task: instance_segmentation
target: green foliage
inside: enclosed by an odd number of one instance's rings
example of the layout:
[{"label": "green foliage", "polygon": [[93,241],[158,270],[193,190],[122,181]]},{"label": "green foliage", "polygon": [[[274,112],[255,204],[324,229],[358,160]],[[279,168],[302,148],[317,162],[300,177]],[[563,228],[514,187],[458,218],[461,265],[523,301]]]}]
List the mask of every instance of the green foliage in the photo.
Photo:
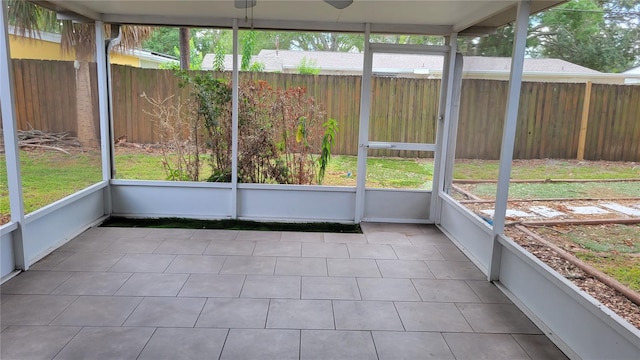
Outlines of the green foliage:
[{"label": "green foliage", "polygon": [[258,32],[254,30],[250,30],[245,33],[241,43],[242,43],[241,55],[242,53],[240,71],[250,71],[251,59],[254,54],[255,45],[257,36],[258,36]]},{"label": "green foliage", "polygon": [[[240,136],[238,142],[238,181],[250,183],[268,183],[309,184],[314,182],[316,178],[315,173],[318,163],[316,158],[321,151],[323,111],[313,98],[306,95],[306,89],[299,87],[287,89],[273,89],[265,81],[249,82],[239,84],[238,128]],[[210,163],[212,174],[207,181],[231,181],[231,146],[232,142],[231,85],[227,82],[213,77],[212,73],[179,71],[175,73],[180,79],[180,87],[188,86],[191,90],[192,102],[190,106],[190,115],[195,123],[202,124],[205,130],[203,139],[199,140],[198,144],[205,147],[210,154]],[[180,179],[181,174],[168,173],[171,178]]]},{"label": "green foliage", "polygon": [[[628,69],[640,60],[640,31],[637,25],[637,14],[640,9],[640,2],[627,0],[574,0],[540,13],[530,18],[527,42],[527,53],[534,57],[558,58],[600,71],[609,72],[618,72]],[[467,55],[494,56],[511,56],[514,33],[512,24],[499,28],[495,34],[473,40],[459,39],[458,43],[460,50]]]},{"label": "green foliage", "polygon": [[222,41],[217,41],[214,47],[214,56],[213,71],[217,71],[219,72],[224,71],[225,53],[224,45]]},{"label": "green foliage", "polygon": [[318,173],[318,184],[322,184],[325,176],[327,167],[331,158],[331,148],[334,142],[337,135],[338,129],[338,122],[334,119],[330,119],[323,124],[324,132],[322,141],[322,145],[321,154],[318,160],[320,167]]},{"label": "green foliage", "polygon": [[321,70],[317,65],[317,63],[315,59],[307,59],[305,55],[301,60],[299,64],[297,65],[296,69],[298,70],[299,74],[306,75],[317,75],[319,74]]}]

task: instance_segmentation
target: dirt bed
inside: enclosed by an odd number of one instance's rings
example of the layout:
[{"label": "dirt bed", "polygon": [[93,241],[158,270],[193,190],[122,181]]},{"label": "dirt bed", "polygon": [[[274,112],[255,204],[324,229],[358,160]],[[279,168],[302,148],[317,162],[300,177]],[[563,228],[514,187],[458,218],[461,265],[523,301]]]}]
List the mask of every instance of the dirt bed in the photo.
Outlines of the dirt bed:
[{"label": "dirt bed", "polygon": [[505,234],[532,254],[587,293],[609,308],[636,328],[640,329],[640,306],[636,305],[623,295],[594,278],[588,275],[580,269],[561,257],[554,251],[538,242],[522,232],[514,228],[510,227],[505,230]]}]

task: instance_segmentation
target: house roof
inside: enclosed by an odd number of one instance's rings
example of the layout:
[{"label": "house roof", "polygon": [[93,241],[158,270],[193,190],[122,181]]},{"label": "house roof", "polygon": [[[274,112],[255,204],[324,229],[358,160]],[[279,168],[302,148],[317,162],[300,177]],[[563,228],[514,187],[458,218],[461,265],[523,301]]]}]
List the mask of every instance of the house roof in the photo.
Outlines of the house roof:
[{"label": "house roof", "polygon": [[[234,3],[240,5],[247,0],[219,0],[211,1],[193,0],[171,1],[137,0],[105,0],[97,1],[75,0],[48,0],[39,2],[68,16],[76,16],[113,23],[213,27],[230,28],[234,19],[238,19],[241,28],[363,32],[366,23],[371,24],[371,31],[379,33],[413,33],[443,35],[461,31],[484,32],[515,20],[518,0],[354,0],[350,6],[340,10],[321,0],[257,0],[256,6],[249,9],[235,8]],[[534,13],[562,3],[567,0],[532,0],[530,10]]]},{"label": "house roof", "polygon": [[640,75],[640,66],[639,66],[632,68],[623,72],[625,74]]},{"label": "house roof", "polygon": [[[133,49],[120,51],[120,53],[134,56],[140,59],[155,63],[178,62],[176,57],[156,52],[154,52],[142,49],[137,48]],[[61,43],[62,38],[60,34],[42,31],[38,31],[40,32],[33,38],[53,43]],[[14,26],[9,26],[9,34],[16,36],[18,36],[16,30]]]},{"label": "house roof", "polygon": [[[265,65],[265,71],[277,71],[281,72],[297,68],[304,58],[314,61],[314,65],[325,71],[361,72],[363,68],[363,53],[303,51],[281,50],[263,50],[257,55],[252,58],[252,62],[258,62]],[[395,73],[438,74],[442,72],[443,60],[442,56],[424,55],[390,54],[383,53],[374,55],[373,62],[373,73]],[[542,72],[549,73],[600,74],[600,72],[560,59],[530,59],[524,59],[524,73]],[[511,58],[505,57],[489,57],[467,56],[464,61],[463,72],[508,72],[511,64]],[[213,69],[214,54],[206,54],[203,60],[202,69]],[[232,56],[228,54],[225,58],[225,69],[229,71],[232,67]]]}]

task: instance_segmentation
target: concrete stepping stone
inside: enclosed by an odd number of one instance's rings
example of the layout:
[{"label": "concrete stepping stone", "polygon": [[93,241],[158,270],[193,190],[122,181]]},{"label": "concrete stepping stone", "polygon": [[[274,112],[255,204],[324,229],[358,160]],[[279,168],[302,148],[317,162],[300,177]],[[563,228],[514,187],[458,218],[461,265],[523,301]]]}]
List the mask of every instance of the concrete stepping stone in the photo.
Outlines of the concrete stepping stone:
[{"label": "concrete stepping stone", "polygon": [[574,214],[587,215],[598,215],[611,213],[608,211],[600,208],[596,206],[567,206]]},{"label": "concrete stepping stone", "polygon": [[[509,217],[531,217],[535,216],[535,215],[522,211],[518,210],[508,209],[506,211],[506,216]],[[494,213],[494,212],[493,208],[489,210],[482,210],[480,211],[492,217],[493,217]]]},{"label": "concrete stepping stone", "polygon": [[640,209],[636,209],[618,204],[616,203],[604,203],[599,205],[608,209],[622,213],[629,216],[640,216]]},{"label": "concrete stepping stone", "polygon": [[560,216],[565,215],[564,213],[551,208],[546,206],[533,206],[529,208],[529,210],[537,214],[546,218],[552,218]]}]

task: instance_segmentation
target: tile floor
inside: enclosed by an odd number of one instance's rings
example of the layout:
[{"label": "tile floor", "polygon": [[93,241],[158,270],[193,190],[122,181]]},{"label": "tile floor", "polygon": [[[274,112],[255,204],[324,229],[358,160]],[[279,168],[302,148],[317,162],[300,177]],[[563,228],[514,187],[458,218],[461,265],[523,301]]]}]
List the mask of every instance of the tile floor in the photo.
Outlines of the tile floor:
[{"label": "tile floor", "polygon": [[442,234],[433,226],[394,224],[363,224],[364,235],[273,232],[161,229],[94,228],[77,237],[34,265],[31,270],[17,276],[1,286],[1,359],[420,359],[565,359],[564,355],[543,335],[537,327],[491,284],[485,281],[480,271]]}]

